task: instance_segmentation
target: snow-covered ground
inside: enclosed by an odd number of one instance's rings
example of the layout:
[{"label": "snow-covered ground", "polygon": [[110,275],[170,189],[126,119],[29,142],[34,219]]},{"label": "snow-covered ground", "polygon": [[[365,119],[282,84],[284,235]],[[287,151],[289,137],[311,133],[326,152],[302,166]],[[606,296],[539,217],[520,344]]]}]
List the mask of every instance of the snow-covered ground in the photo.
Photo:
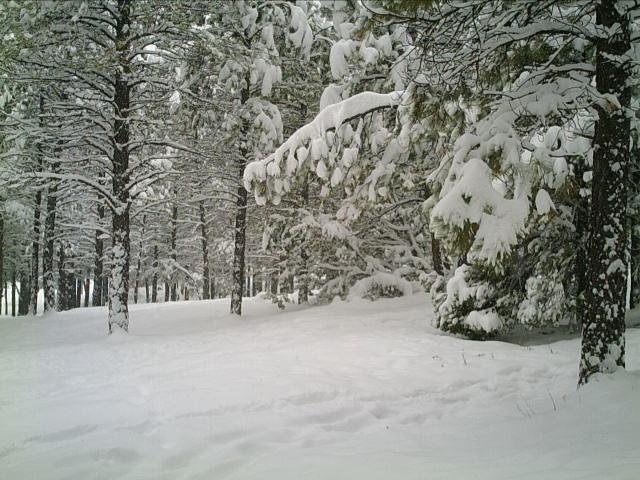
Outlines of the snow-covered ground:
[{"label": "snow-covered ground", "polygon": [[227,316],[227,300],[133,306],[130,335],[106,335],[106,311],[102,308],[81,309],[45,317],[0,319],[0,479],[391,479],[640,479],[640,329],[628,330],[628,371],[601,378],[576,391],[579,339],[523,346],[498,342],[472,342],[444,335],[427,326],[430,307],[424,295],[375,302],[357,301],[310,308],[290,307],[284,312],[259,298],[246,300],[242,320]]}]

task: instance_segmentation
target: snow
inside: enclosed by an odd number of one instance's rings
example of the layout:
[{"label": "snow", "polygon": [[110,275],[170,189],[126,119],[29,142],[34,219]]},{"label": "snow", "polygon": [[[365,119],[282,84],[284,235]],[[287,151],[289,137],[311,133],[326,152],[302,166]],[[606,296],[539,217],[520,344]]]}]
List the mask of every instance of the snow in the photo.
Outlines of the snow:
[{"label": "snow", "polygon": [[240,321],[228,315],[228,300],[131,306],[130,334],[107,335],[106,308],[89,308],[43,317],[0,320],[0,381],[11,388],[0,389],[0,478],[237,479],[524,479],[635,479],[640,465],[636,452],[640,433],[640,330],[630,329],[627,336],[627,370],[600,377],[576,392],[579,340],[540,338],[528,345],[498,342],[474,342],[448,336],[429,327],[430,306],[424,294],[373,302],[358,300],[311,308],[292,306],[281,314],[275,305],[255,297],[244,302],[245,317]]}]

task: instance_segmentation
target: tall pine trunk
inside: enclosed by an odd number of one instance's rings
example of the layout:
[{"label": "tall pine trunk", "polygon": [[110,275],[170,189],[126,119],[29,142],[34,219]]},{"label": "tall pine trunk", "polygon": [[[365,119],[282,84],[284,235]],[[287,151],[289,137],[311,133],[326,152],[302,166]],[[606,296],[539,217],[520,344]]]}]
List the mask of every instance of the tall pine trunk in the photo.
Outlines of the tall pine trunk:
[{"label": "tall pine trunk", "polygon": [[593,374],[599,372],[608,373],[625,364],[625,312],[626,306],[628,247],[627,224],[627,200],[630,160],[630,121],[627,112],[630,105],[629,68],[628,62],[622,63],[630,48],[629,20],[618,13],[615,0],[601,0],[596,7],[596,25],[612,33],[598,39],[596,46],[596,85],[600,94],[614,94],[622,108],[603,100],[596,108],[598,113],[594,140],[592,197],[587,252],[589,261],[586,278],[585,309],[582,315],[582,344],[579,377],[579,384],[585,384]]},{"label": "tall pine trunk", "polygon": [[104,249],[104,242],[102,236],[101,228],[105,214],[105,209],[103,204],[100,202],[97,208],[98,224],[95,234],[95,246],[94,259],[95,263],[94,268],[94,286],[92,300],[92,306],[101,306],[104,304],[103,293],[104,271],[103,265]]},{"label": "tall pine trunk", "polygon": [[206,226],[205,206],[202,200],[199,205],[202,250],[203,258],[203,294],[202,298],[206,300],[210,298],[210,274],[208,252],[208,238]]},{"label": "tall pine trunk", "polygon": [[[2,282],[0,285],[0,313],[1,315],[1,310],[3,295],[3,291],[6,291],[6,286],[4,272],[4,218],[3,205],[0,205],[0,282]],[[5,306],[7,300],[5,295]]]},{"label": "tall pine trunk", "polygon": [[[32,248],[31,294],[29,310],[34,316],[37,312],[37,301],[39,289],[39,258],[41,219],[41,214],[42,192],[39,185],[35,194],[34,205],[33,233]],[[43,165],[43,155],[42,146],[39,146],[37,156],[37,167],[38,173],[42,171]],[[40,126],[43,127],[44,103],[44,98],[41,93],[39,100]]]},{"label": "tall pine trunk", "polygon": [[152,289],[152,295],[151,299],[152,303],[157,303],[158,283],[158,276],[159,256],[158,247],[156,243],[153,249],[153,266]]},{"label": "tall pine trunk", "polygon": [[138,247],[138,252],[136,266],[136,274],[134,288],[134,303],[137,304],[138,302],[138,296],[139,282],[141,270],[141,264],[143,245],[143,241],[145,232],[146,218],[146,214],[143,217],[140,237]]},{"label": "tall pine trunk", "polygon": [[114,139],[112,165],[113,169],[112,186],[113,195],[117,203],[112,212],[112,251],[110,271],[109,300],[109,334],[117,328],[127,332],[129,325],[128,297],[129,291],[130,243],[130,201],[128,188],[129,178],[130,106],[129,61],[128,41],[131,34],[130,15],[130,0],[118,0],[118,14],[115,28],[116,52],[119,58],[118,70],[115,75],[114,116]]},{"label": "tall pine trunk", "polygon": [[[44,236],[43,265],[44,312],[56,310],[56,297],[54,277],[54,266],[55,246],[54,242],[56,222],[57,194],[58,182],[51,180],[47,190],[46,213]],[[51,169],[54,173],[57,172],[58,163],[54,162]]]},{"label": "tall pine trunk", "polygon": [[12,305],[11,312],[12,316],[16,317],[16,292],[17,290],[15,265],[12,271],[12,281],[11,302],[11,307]]},{"label": "tall pine trunk", "polygon": [[170,300],[173,302],[177,301],[177,279],[175,274],[177,265],[177,247],[176,243],[177,239],[177,220],[178,216],[177,195],[177,188],[174,187],[174,202],[172,207],[171,228],[171,258],[173,262],[172,268],[173,276],[171,280],[170,295]]},{"label": "tall pine trunk", "polygon": [[64,245],[62,242],[59,246],[58,255],[58,292],[57,311],[64,311],[69,309],[69,288],[66,267],[66,255]]}]

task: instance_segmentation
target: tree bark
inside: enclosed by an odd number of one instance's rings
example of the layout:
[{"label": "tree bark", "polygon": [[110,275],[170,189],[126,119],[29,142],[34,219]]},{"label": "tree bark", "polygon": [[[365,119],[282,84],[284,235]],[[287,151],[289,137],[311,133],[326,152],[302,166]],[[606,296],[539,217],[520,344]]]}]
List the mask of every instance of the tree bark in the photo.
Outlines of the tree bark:
[{"label": "tree bark", "polygon": [[12,272],[12,284],[11,301],[12,309],[11,307],[12,316],[15,317],[16,315],[16,292],[17,288],[16,281],[16,276],[15,265]]},{"label": "tree bark", "polygon": [[66,258],[64,245],[62,243],[59,245],[58,258],[58,292],[57,311],[63,311],[68,310],[68,299],[69,301],[68,287],[67,274],[65,270],[65,266]]},{"label": "tree bark", "polygon": [[18,315],[22,316],[29,314],[30,292],[30,281],[29,274],[24,270],[20,270],[20,288],[19,292]]},{"label": "tree bark", "polygon": [[129,56],[128,41],[131,34],[130,13],[130,0],[118,0],[115,34],[116,40],[116,52],[119,61],[118,69],[115,73],[114,118],[112,171],[112,190],[117,204],[112,212],[112,252],[110,273],[109,302],[109,334],[118,328],[128,333],[129,321],[128,299],[129,289],[130,243],[130,201],[128,187],[130,173],[129,168],[130,116],[130,99],[131,87],[129,83]]},{"label": "tree bark", "polygon": [[201,236],[203,260],[203,299],[205,300],[210,299],[210,276],[208,252],[208,238],[206,226],[205,208],[204,201],[201,201],[199,205]]},{"label": "tree bark", "polygon": [[[104,274],[103,267],[104,243],[101,230],[98,228],[95,233],[95,251],[94,255],[95,259],[94,272],[94,286],[92,300],[92,306],[101,306],[104,304],[103,297],[103,290]],[[101,228],[105,214],[104,204],[100,203],[97,208],[97,216],[98,226]]]},{"label": "tree bark", "polygon": [[[58,185],[57,181],[52,181],[49,186],[47,192],[45,228],[44,235],[43,268],[44,308],[44,312],[56,310],[56,295],[53,269],[54,265],[55,246],[54,242],[56,218],[57,198],[57,191]],[[52,167],[53,172],[57,171],[57,161]]]},{"label": "tree bark", "polygon": [[143,242],[145,231],[146,219],[146,215],[143,216],[140,238],[138,247],[138,251],[136,267],[136,274],[134,288],[134,303],[137,304],[138,302],[138,297],[139,281],[141,269],[141,262],[143,246]]},{"label": "tree bark", "polygon": [[86,276],[84,280],[84,306],[85,308],[89,306],[89,301],[90,283],[90,279],[88,275]]},{"label": "tree bark", "polygon": [[[3,295],[3,291],[7,292],[6,291],[6,286],[4,274],[4,219],[3,205],[0,206],[0,282],[3,282],[0,286],[0,313],[1,315],[1,310]],[[6,292],[5,295],[5,306],[7,301],[6,296]]]},{"label": "tree bark", "polygon": [[596,6],[596,26],[613,33],[598,40],[596,44],[596,85],[599,92],[616,96],[621,108],[603,101],[596,107],[598,115],[593,146],[593,176],[589,234],[587,250],[589,263],[586,277],[585,308],[582,317],[582,345],[579,378],[579,384],[584,384],[597,372],[609,373],[625,365],[625,322],[628,252],[627,219],[627,201],[630,159],[630,120],[627,111],[630,105],[629,62],[622,63],[630,48],[629,19],[618,12],[615,0],[601,0]]},{"label": "tree bark", "polygon": [[583,177],[586,170],[586,166],[584,162],[579,160],[575,166],[575,170],[578,193],[573,222],[575,230],[575,251],[576,257],[574,270],[575,274],[575,290],[576,312],[576,318],[579,322],[585,315],[585,292],[587,279],[588,259],[587,245],[588,237],[588,226],[590,221],[589,212],[589,197],[580,197],[580,190],[584,185]]},{"label": "tree bark", "polygon": [[170,300],[173,302],[177,301],[177,279],[175,274],[177,265],[177,252],[176,248],[177,232],[177,219],[178,215],[177,196],[177,188],[174,187],[174,202],[172,207],[171,228],[171,258],[173,262],[172,269],[172,274],[170,296]]},{"label": "tree bark", "polygon": [[158,247],[156,243],[153,249],[153,267],[152,290],[152,303],[157,303],[158,283],[158,266],[159,256]]},{"label": "tree bark", "polygon": [[[35,315],[37,312],[37,301],[39,289],[39,256],[41,221],[41,214],[42,192],[39,185],[35,193],[34,206],[33,233],[32,246],[32,256],[31,285],[30,312]],[[44,97],[40,93],[39,101],[40,127],[43,128],[44,110]],[[41,144],[38,149],[37,158],[37,171],[41,173],[43,166],[43,153]]]}]

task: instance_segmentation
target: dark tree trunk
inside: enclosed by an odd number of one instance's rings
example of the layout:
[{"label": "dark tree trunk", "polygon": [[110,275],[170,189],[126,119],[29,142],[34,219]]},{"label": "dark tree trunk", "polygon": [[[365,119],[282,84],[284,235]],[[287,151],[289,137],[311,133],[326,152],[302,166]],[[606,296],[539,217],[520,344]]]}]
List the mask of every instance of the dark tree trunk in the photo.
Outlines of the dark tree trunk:
[{"label": "dark tree trunk", "polygon": [[76,295],[75,296],[75,308],[80,308],[82,303],[82,295],[83,281],[80,277],[76,277],[75,286]]},{"label": "dark tree trunk", "polygon": [[584,185],[583,177],[586,170],[586,166],[583,161],[579,160],[575,166],[576,184],[578,192],[578,196],[574,214],[575,244],[576,259],[574,268],[575,276],[576,321],[582,319],[584,315],[585,289],[586,287],[588,262],[587,241],[589,218],[589,198],[580,196],[579,192]]},{"label": "dark tree trunk", "polygon": [[5,272],[3,272],[4,291],[5,305],[5,316],[8,316],[8,306],[9,302],[8,297],[8,279]]},{"label": "dark tree trunk", "polygon": [[[634,215],[630,222],[629,230],[630,242],[630,308],[634,308],[640,304],[640,286],[638,280],[640,273],[638,262],[640,262],[640,229],[638,223],[640,216],[640,212],[636,203],[640,194],[640,145],[635,144],[631,151],[631,182],[632,190],[629,194],[629,200],[634,203],[636,209],[633,213]],[[639,132],[636,131],[634,138],[637,138]]]},{"label": "dark tree trunk", "polygon": [[435,272],[440,275],[444,275],[444,265],[443,265],[441,249],[439,240],[435,236],[432,232],[431,234],[431,250],[433,265]]},{"label": "dark tree trunk", "polygon": [[[37,301],[39,289],[39,252],[40,242],[42,192],[39,185],[35,194],[34,205],[33,233],[32,246],[32,256],[31,285],[30,312],[35,315],[37,312]],[[42,147],[39,146],[37,156],[37,170],[41,173],[43,166],[43,156]],[[39,100],[40,126],[43,127],[44,109],[44,98],[41,93]]]},{"label": "dark tree trunk", "polygon": [[596,124],[593,148],[593,175],[589,238],[587,247],[588,263],[585,293],[585,307],[582,317],[582,344],[579,379],[579,384],[585,384],[593,374],[599,372],[608,373],[625,364],[625,322],[628,250],[627,221],[627,198],[629,178],[630,148],[630,120],[627,112],[630,105],[629,65],[620,63],[630,49],[629,19],[618,13],[615,0],[602,0],[596,7],[596,23],[599,27],[615,33],[599,39],[596,44],[596,87],[601,94],[611,94],[616,96],[622,108],[611,105],[597,105],[598,120]]},{"label": "dark tree trunk", "polygon": [[[54,277],[54,265],[55,247],[54,243],[56,216],[57,198],[57,191],[58,185],[55,181],[49,185],[47,192],[45,228],[44,235],[43,268],[44,312],[56,310],[56,297]],[[53,172],[57,172],[57,162],[52,167]]]},{"label": "dark tree trunk", "polygon": [[[234,236],[234,252],[232,277],[230,313],[241,316],[242,308],[242,298],[244,282],[245,266],[246,229],[247,207],[247,191],[244,187],[243,182],[244,171],[249,153],[248,138],[247,140],[249,126],[244,120],[240,130],[239,149],[240,154],[237,160],[237,178],[238,182],[236,208]],[[241,90],[241,104],[245,104],[249,97],[248,87],[249,83],[247,78],[247,86]]]},{"label": "dark tree trunk", "polygon": [[4,221],[3,206],[0,206],[0,282],[3,282],[0,286],[0,313],[1,315],[1,310],[3,295],[3,291],[5,291],[5,306],[7,301],[6,294],[6,286],[4,272]]},{"label": "dark tree trunk", "polygon": [[203,299],[207,299],[211,298],[210,289],[210,273],[209,269],[208,246],[208,238],[206,226],[205,207],[203,200],[199,205],[201,236],[203,260]]},{"label": "dark tree trunk", "polygon": [[11,306],[12,304],[11,313],[14,318],[16,315],[16,292],[17,288],[16,281],[16,273],[15,268],[14,266],[12,273],[12,282],[11,301]]},{"label": "dark tree trunk", "polygon": [[65,266],[66,258],[64,244],[59,244],[58,267],[58,298],[57,307],[58,311],[64,311],[69,309],[69,291],[68,293],[69,288]]},{"label": "dark tree trunk", "polygon": [[129,169],[130,115],[130,63],[129,40],[131,35],[130,14],[130,0],[118,0],[116,24],[115,28],[116,48],[119,62],[118,69],[115,74],[114,105],[113,153],[112,164],[113,169],[112,186],[113,195],[117,203],[116,207],[112,212],[112,251],[110,272],[109,303],[109,334],[117,328],[127,332],[129,325],[128,297],[129,291],[130,243],[130,200],[128,188],[130,173]]},{"label": "dark tree trunk", "polygon": [[158,246],[154,244],[153,255],[153,266],[152,289],[152,303],[157,303],[158,281],[158,263],[159,259]]},{"label": "dark tree trunk", "polygon": [[97,208],[98,224],[98,228],[95,233],[95,251],[94,255],[95,259],[94,272],[94,286],[92,300],[92,306],[102,306],[104,303],[103,291],[104,273],[103,269],[104,247],[104,242],[102,238],[102,233],[100,229],[103,224],[103,220],[105,216],[104,204],[100,203]]},{"label": "dark tree trunk", "polygon": [[31,297],[29,303],[29,309],[31,313],[35,315],[37,312],[37,301],[39,289],[39,249],[40,245],[41,215],[40,209],[42,201],[42,193],[40,189],[36,193],[34,203],[33,237],[32,246],[32,256],[31,260],[32,264],[31,277]]},{"label": "dark tree trunk", "polygon": [[177,284],[175,275],[177,264],[177,252],[176,248],[177,232],[177,220],[178,216],[177,195],[177,188],[174,188],[174,203],[172,207],[171,228],[171,258],[173,263],[172,268],[173,276],[171,284],[170,299],[173,302],[177,301]]},{"label": "dark tree trunk", "polygon": [[143,242],[145,234],[146,216],[145,214],[142,220],[142,224],[139,242],[138,249],[137,261],[136,266],[136,273],[134,289],[134,303],[137,304],[138,302],[138,296],[139,282],[141,270],[141,263],[143,247]]},{"label": "dark tree trunk", "polygon": [[167,302],[170,300],[170,286],[168,282],[166,281],[165,280],[164,287],[164,301]]},{"label": "dark tree trunk", "polygon": [[145,278],[145,302],[148,303],[150,302],[150,290],[149,283],[148,279]]},{"label": "dark tree trunk", "polygon": [[90,286],[90,279],[88,275],[84,280],[84,306],[85,308],[89,306]]},{"label": "dark tree trunk", "polygon": [[30,292],[30,281],[29,274],[25,271],[21,270],[20,275],[20,288],[19,292],[18,315],[22,316],[29,314]]}]

